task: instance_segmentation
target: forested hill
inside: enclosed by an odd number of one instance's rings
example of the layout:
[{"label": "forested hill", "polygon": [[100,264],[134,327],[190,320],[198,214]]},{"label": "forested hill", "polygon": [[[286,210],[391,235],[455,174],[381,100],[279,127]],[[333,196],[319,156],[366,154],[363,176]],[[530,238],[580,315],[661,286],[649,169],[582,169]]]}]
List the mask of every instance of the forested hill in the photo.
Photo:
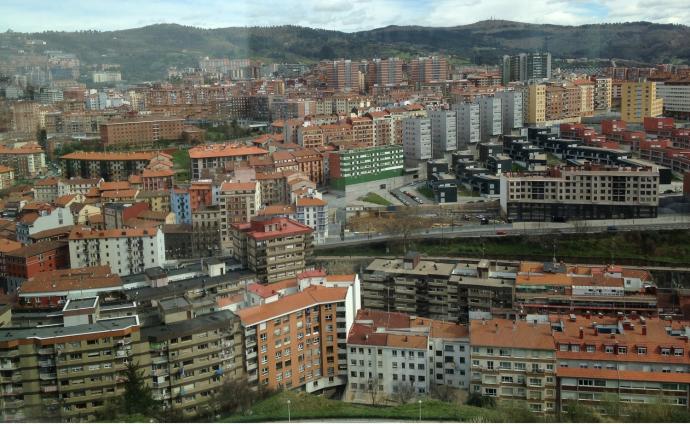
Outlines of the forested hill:
[{"label": "forested hill", "polygon": [[[476,63],[495,64],[502,54],[548,49],[555,58],[616,58],[648,63],[673,62],[690,64],[690,28],[682,25],[655,24],[644,22],[574,26],[542,25],[493,20],[453,27],[391,26],[362,32],[350,33],[293,26],[203,29],[173,24],[163,24],[118,31],[47,32],[30,34],[10,32],[0,34],[0,55],[17,48],[40,53],[45,50],[59,50],[75,53],[84,64],[117,63],[122,65],[123,77],[130,81],[163,79],[167,66],[195,66],[199,58],[205,56],[239,58],[249,57],[275,62],[306,62],[343,57],[356,59],[395,55],[403,57],[431,53],[442,53]],[[38,39],[48,42],[45,46],[31,47],[25,42],[31,39]]]}]

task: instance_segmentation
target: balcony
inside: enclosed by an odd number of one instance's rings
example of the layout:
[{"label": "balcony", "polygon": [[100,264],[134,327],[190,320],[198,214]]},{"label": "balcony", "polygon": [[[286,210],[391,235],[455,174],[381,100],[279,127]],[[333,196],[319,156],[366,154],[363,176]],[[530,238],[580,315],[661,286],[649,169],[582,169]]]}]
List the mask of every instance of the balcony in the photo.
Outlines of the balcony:
[{"label": "balcony", "polygon": [[57,374],[55,373],[39,373],[39,378],[42,380],[54,380],[57,378]]},{"label": "balcony", "polygon": [[51,359],[46,359],[48,360],[39,360],[38,363],[39,367],[51,367],[55,366],[55,361]]},{"label": "balcony", "polygon": [[0,363],[0,370],[13,370],[17,369],[17,364],[13,362],[3,362],[5,363]]},{"label": "balcony", "polygon": [[22,400],[15,400],[11,401],[5,401],[4,404],[4,408],[9,409],[13,409],[20,408],[24,406],[24,401]]},{"label": "balcony", "polygon": [[166,363],[168,362],[168,358],[165,356],[155,356],[153,357],[152,358],[152,363],[157,365],[160,364]]},{"label": "balcony", "polygon": [[19,350],[17,349],[11,349],[13,350],[8,350],[0,352],[0,358],[13,358],[19,356]]},{"label": "balcony", "polygon": [[42,386],[41,388],[41,392],[44,393],[50,393],[57,392],[58,386],[56,385],[48,385],[46,386]]}]

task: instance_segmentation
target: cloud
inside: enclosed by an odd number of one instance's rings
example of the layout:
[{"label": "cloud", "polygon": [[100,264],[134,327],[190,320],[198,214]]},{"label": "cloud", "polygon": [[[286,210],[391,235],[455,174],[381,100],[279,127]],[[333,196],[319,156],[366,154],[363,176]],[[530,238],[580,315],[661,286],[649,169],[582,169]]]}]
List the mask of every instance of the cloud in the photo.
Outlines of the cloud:
[{"label": "cloud", "polygon": [[679,23],[690,22],[690,11],[686,0],[373,0],[146,0],[104,0],[94,1],[72,0],[2,0],[3,13],[0,17],[0,32],[10,28],[16,31],[40,32],[46,30],[82,30],[87,29],[110,30],[123,29],[158,22],[176,23],[210,28],[234,26],[274,25],[293,24],[352,32],[392,25],[456,26],[487,19],[505,19],[533,23],[547,23],[567,25],[577,25],[589,23],[639,21],[643,20],[661,23]]}]

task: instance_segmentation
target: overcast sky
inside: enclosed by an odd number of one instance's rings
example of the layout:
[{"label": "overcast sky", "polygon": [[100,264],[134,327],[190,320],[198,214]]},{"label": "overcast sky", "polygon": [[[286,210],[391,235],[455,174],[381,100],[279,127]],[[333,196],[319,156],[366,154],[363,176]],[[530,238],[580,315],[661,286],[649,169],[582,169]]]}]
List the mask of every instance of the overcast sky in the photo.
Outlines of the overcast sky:
[{"label": "overcast sky", "polygon": [[38,32],[46,30],[84,30],[88,29],[107,30],[132,28],[158,23],[175,23],[207,28],[235,26],[274,25],[289,24],[339,30],[350,32],[394,25],[455,26],[492,18],[514,20],[523,22],[574,25],[589,23],[639,21],[643,20],[661,23],[690,23],[690,0],[116,0],[0,0],[0,31],[10,30],[25,32]]}]

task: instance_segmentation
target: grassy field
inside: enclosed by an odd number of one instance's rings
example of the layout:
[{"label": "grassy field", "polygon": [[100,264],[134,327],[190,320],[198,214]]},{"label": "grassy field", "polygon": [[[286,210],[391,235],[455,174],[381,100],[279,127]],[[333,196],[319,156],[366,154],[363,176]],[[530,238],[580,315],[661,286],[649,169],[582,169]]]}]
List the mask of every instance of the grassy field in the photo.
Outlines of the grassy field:
[{"label": "grassy field", "polygon": [[[553,256],[553,247],[556,242],[556,257],[564,258],[595,259],[623,263],[627,261],[654,264],[690,264],[690,230],[677,231],[629,232],[590,234],[558,234],[539,236],[510,236],[504,237],[413,240],[408,248],[432,256],[502,257],[520,259],[547,259]],[[391,242],[361,246],[322,250],[317,251],[320,256],[338,256],[385,255],[388,247],[390,254],[402,254],[400,242]]]},{"label": "grassy field", "polygon": [[364,201],[375,204],[383,206],[387,206],[392,205],[392,203],[376,193],[370,192],[365,196],[361,197],[358,200]]},{"label": "grassy field", "polygon": [[176,175],[176,180],[189,180],[190,176],[189,174],[191,162],[188,150],[178,150],[173,153],[173,158],[174,168],[177,170]]},{"label": "grassy field", "polygon": [[426,186],[421,186],[417,188],[418,192],[430,200],[434,201],[435,197],[432,189]]},{"label": "grassy field", "polygon": [[[288,421],[288,405],[286,401],[290,400],[290,418],[294,420],[301,419],[383,419],[415,421],[419,419],[419,405],[415,403],[397,406],[373,406],[348,403],[308,394],[304,392],[283,391],[254,405],[249,413],[233,415],[221,421],[226,422]],[[421,403],[422,420],[437,421],[464,421],[489,422],[502,421],[503,416],[500,412],[471,406],[447,403],[434,400],[426,400]]]}]

